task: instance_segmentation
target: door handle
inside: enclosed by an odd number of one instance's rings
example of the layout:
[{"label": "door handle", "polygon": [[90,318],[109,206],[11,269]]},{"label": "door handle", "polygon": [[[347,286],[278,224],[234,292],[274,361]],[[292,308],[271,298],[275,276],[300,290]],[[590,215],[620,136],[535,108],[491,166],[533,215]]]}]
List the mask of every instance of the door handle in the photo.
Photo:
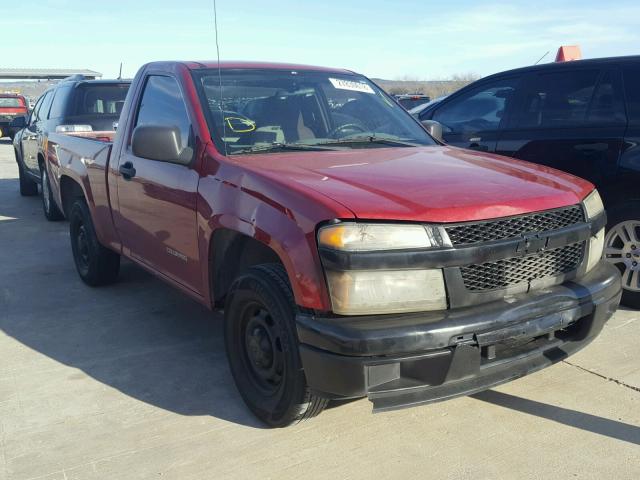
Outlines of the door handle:
[{"label": "door handle", "polygon": [[127,161],[119,167],[119,171],[122,175],[125,180],[129,180],[132,178],[136,175],[136,170],[133,166],[132,162],[128,161]]},{"label": "door handle", "polygon": [[482,145],[478,143],[471,143],[468,148],[480,151],[487,152],[489,151],[489,147],[485,145]]}]

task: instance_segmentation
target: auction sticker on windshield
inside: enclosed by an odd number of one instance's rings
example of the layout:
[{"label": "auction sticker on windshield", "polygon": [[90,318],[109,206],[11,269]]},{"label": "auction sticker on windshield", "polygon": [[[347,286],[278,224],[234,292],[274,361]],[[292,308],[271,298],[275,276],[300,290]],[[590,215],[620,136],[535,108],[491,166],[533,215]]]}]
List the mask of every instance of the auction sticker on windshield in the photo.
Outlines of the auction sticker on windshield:
[{"label": "auction sticker on windshield", "polygon": [[329,80],[336,89],[348,90],[366,93],[375,94],[374,90],[366,83],[359,82],[333,78],[329,78]]}]

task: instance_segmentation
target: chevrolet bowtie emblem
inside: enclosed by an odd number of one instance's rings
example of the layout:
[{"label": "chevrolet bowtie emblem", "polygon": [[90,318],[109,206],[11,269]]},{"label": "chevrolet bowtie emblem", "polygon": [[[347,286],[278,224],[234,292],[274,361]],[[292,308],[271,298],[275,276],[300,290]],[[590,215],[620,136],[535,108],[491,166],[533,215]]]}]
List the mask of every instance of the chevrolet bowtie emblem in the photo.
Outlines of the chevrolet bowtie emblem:
[{"label": "chevrolet bowtie emblem", "polygon": [[542,237],[538,234],[524,234],[522,240],[518,242],[516,252],[523,256],[526,255],[543,252],[546,248],[548,239],[547,237]]}]

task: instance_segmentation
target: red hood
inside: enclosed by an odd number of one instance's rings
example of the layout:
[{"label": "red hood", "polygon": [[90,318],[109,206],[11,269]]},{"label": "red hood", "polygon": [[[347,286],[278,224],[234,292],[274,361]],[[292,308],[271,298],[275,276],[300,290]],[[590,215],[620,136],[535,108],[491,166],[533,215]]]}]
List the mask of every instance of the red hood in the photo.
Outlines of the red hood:
[{"label": "red hood", "polygon": [[240,163],[281,183],[297,182],[340,203],[352,211],[356,217],[363,219],[405,220],[431,222],[454,222],[487,219],[561,207],[578,203],[594,188],[589,182],[553,169],[504,157],[454,148],[433,146],[418,148],[379,148],[326,152],[293,152],[233,157]]}]

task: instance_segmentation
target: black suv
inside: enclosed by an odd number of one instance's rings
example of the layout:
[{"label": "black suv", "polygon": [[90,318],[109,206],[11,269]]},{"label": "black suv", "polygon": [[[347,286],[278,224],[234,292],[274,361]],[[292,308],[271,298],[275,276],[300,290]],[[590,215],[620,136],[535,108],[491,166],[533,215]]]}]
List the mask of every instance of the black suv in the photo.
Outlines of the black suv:
[{"label": "black suv", "polygon": [[30,115],[15,118],[10,125],[12,129],[20,129],[15,135],[13,142],[14,150],[19,169],[20,193],[26,196],[38,194],[38,184],[43,185],[43,204],[46,217],[51,220],[61,219],[62,215],[50,201],[47,173],[44,163],[46,154],[44,150],[49,132],[113,131],[116,127],[131,81],[119,80],[87,80],[79,75],[65,79],[43,93],[37,101]]},{"label": "black suv", "polygon": [[554,167],[584,178],[595,184],[603,197],[609,218],[605,243],[605,257],[622,271],[624,289],[623,304],[640,309],[640,56],[585,60],[532,66],[491,75],[467,86],[438,103],[419,113],[420,121],[431,120],[442,125],[444,141],[450,145],[504,155]]}]

